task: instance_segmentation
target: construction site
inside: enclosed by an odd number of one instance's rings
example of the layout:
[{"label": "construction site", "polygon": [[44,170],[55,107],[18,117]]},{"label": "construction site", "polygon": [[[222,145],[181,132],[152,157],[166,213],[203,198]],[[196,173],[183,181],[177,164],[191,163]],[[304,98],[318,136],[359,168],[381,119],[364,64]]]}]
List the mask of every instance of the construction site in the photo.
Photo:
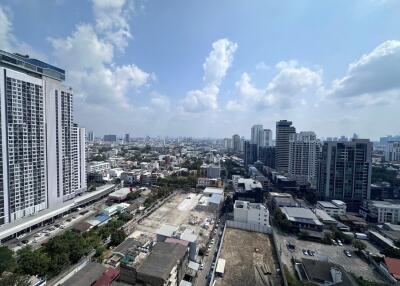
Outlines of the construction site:
[{"label": "construction site", "polygon": [[266,286],[283,285],[282,279],[271,235],[256,232],[252,232],[239,229],[226,228],[222,249],[220,257],[226,261],[225,268],[223,275],[216,278],[215,286],[238,286],[245,285]]}]

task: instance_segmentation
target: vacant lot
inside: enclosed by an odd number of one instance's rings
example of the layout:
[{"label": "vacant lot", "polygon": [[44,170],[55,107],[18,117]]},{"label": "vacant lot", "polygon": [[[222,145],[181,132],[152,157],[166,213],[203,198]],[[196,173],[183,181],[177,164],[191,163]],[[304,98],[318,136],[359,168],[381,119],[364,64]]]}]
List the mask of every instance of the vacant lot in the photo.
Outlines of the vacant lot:
[{"label": "vacant lot", "polygon": [[[271,236],[266,234],[241,230],[237,229],[227,228],[220,257],[226,260],[224,277],[216,279],[216,285],[221,286],[232,286],[253,285],[257,286],[266,285],[282,285],[281,275],[276,270],[279,268]],[[273,274],[264,276],[267,283],[263,282],[260,273],[256,268],[264,264]]]},{"label": "vacant lot", "polygon": [[200,243],[206,239],[209,235],[210,230],[202,228],[201,226],[207,218],[214,218],[212,214],[207,212],[194,210],[201,195],[190,193],[192,194],[178,194],[173,197],[156,210],[149,216],[141,221],[141,223],[137,225],[137,230],[143,232],[154,235],[155,231],[163,225],[168,224],[176,226],[181,230],[188,228],[192,229],[195,233],[199,235],[199,241]]},{"label": "vacant lot", "polygon": [[[282,256],[281,256],[283,263],[287,265],[289,269],[293,270],[290,260],[292,256],[300,260],[302,258],[308,258],[324,260],[328,260],[342,266],[349,272],[353,273],[357,276],[362,276],[366,280],[383,283],[383,281],[377,272],[373,270],[373,267],[353,253],[354,249],[349,245],[339,246],[329,245],[313,242],[300,240],[291,235],[279,235],[277,231],[279,239],[280,247],[282,251]],[[302,249],[315,251],[315,256],[312,257],[303,255]],[[293,252],[288,251],[286,246],[288,242],[295,244],[296,248]],[[343,253],[344,249],[348,250],[352,253],[352,257],[348,257]]]}]

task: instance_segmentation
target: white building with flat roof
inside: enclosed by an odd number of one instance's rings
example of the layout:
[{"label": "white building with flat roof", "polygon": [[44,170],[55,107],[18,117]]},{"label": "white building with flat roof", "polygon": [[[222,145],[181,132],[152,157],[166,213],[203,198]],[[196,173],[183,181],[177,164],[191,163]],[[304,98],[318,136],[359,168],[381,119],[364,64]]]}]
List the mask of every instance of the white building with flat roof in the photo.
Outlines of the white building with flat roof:
[{"label": "white building with flat roof", "polygon": [[269,220],[269,212],[267,208],[263,204],[259,203],[251,203],[247,201],[236,200],[234,206],[234,221],[248,224],[253,225],[258,225],[266,227],[270,227]]},{"label": "white building with flat roof", "polygon": [[344,201],[337,200],[334,200],[330,201],[318,201],[316,205],[317,208],[323,210],[329,215],[333,217],[346,214],[346,203],[342,202]]}]

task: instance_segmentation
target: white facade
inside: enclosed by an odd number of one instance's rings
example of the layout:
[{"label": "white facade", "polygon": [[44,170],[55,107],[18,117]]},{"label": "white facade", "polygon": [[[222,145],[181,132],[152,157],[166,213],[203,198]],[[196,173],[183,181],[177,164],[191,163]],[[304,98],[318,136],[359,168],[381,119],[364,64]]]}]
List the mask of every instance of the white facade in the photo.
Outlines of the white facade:
[{"label": "white facade", "polygon": [[[0,51],[0,126],[1,142],[0,155],[2,163],[0,170],[0,225],[12,222],[58,204],[66,200],[74,197],[80,186],[82,191],[86,189],[86,182],[85,159],[86,154],[84,133],[73,131],[73,124],[72,91],[61,84],[65,77],[65,72],[60,69],[36,60]],[[82,172],[79,176],[74,177],[74,170]]]},{"label": "white facade", "polygon": [[392,142],[388,142],[388,143],[385,148],[385,160],[390,162],[394,161],[396,162],[400,162],[400,141],[396,141]]},{"label": "white facade", "polygon": [[263,204],[257,203],[252,203],[245,201],[236,200],[234,207],[234,221],[237,222],[246,223],[252,225],[258,225],[266,227],[269,227],[269,212],[267,208]]},{"label": "white facade", "polygon": [[398,224],[400,221],[400,204],[392,202],[386,201],[369,201],[368,204],[368,209],[370,213],[371,216],[377,218],[377,222],[380,223],[391,223]]},{"label": "white facade", "polygon": [[317,208],[325,211],[328,215],[333,217],[346,214],[346,210],[347,206],[343,201],[337,200],[332,200],[331,202],[327,201],[318,201],[316,205]]},{"label": "white facade", "polygon": [[315,183],[316,179],[317,169],[317,151],[319,150],[320,142],[316,138],[315,132],[301,132],[299,133],[290,134],[289,139],[289,154],[288,175],[290,178],[295,180],[300,183]]},{"label": "white facade", "polygon": [[263,138],[264,134],[263,125],[253,125],[251,129],[251,143],[253,144],[257,144],[259,147],[262,146]]},{"label": "white facade", "polygon": [[264,147],[268,147],[273,146],[272,130],[268,129],[264,129],[263,131],[262,142],[261,141],[262,145],[260,146]]},{"label": "white facade", "polygon": [[89,165],[88,169],[89,173],[102,173],[108,171],[110,168],[110,164],[107,162],[91,162]]}]

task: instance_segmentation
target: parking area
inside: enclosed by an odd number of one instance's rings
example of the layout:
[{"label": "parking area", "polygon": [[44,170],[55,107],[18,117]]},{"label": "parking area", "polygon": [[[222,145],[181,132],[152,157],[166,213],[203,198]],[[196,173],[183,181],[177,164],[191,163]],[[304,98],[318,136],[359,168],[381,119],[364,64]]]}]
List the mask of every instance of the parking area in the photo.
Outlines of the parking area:
[{"label": "parking area", "polygon": [[[345,245],[341,246],[337,245],[328,245],[316,242],[299,240],[295,236],[278,234],[280,246],[282,253],[281,258],[283,263],[287,265],[289,269],[293,271],[292,265],[290,260],[293,257],[299,260],[302,258],[308,258],[322,260],[327,260],[342,266],[348,271],[367,280],[379,283],[385,283],[380,278],[379,274],[374,270],[372,265],[363,260],[354,253],[354,248],[350,245]],[[295,249],[289,251],[288,244],[295,245]],[[351,257],[348,257],[344,252],[345,250],[349,251]],[[305,250],[306,254],[302,251]]]},{"label": "parking area", "polygon": [[[226,261],[224,273],[222,277],[217,277],[215,285],[217,286],[266,285],[282,285],[282,280],[274,247],[271,235],[256,232],[252,232],[239,229],[227,228],[226,230],[220,257]],[[265,275],[265,270],[270,273]]]}]

